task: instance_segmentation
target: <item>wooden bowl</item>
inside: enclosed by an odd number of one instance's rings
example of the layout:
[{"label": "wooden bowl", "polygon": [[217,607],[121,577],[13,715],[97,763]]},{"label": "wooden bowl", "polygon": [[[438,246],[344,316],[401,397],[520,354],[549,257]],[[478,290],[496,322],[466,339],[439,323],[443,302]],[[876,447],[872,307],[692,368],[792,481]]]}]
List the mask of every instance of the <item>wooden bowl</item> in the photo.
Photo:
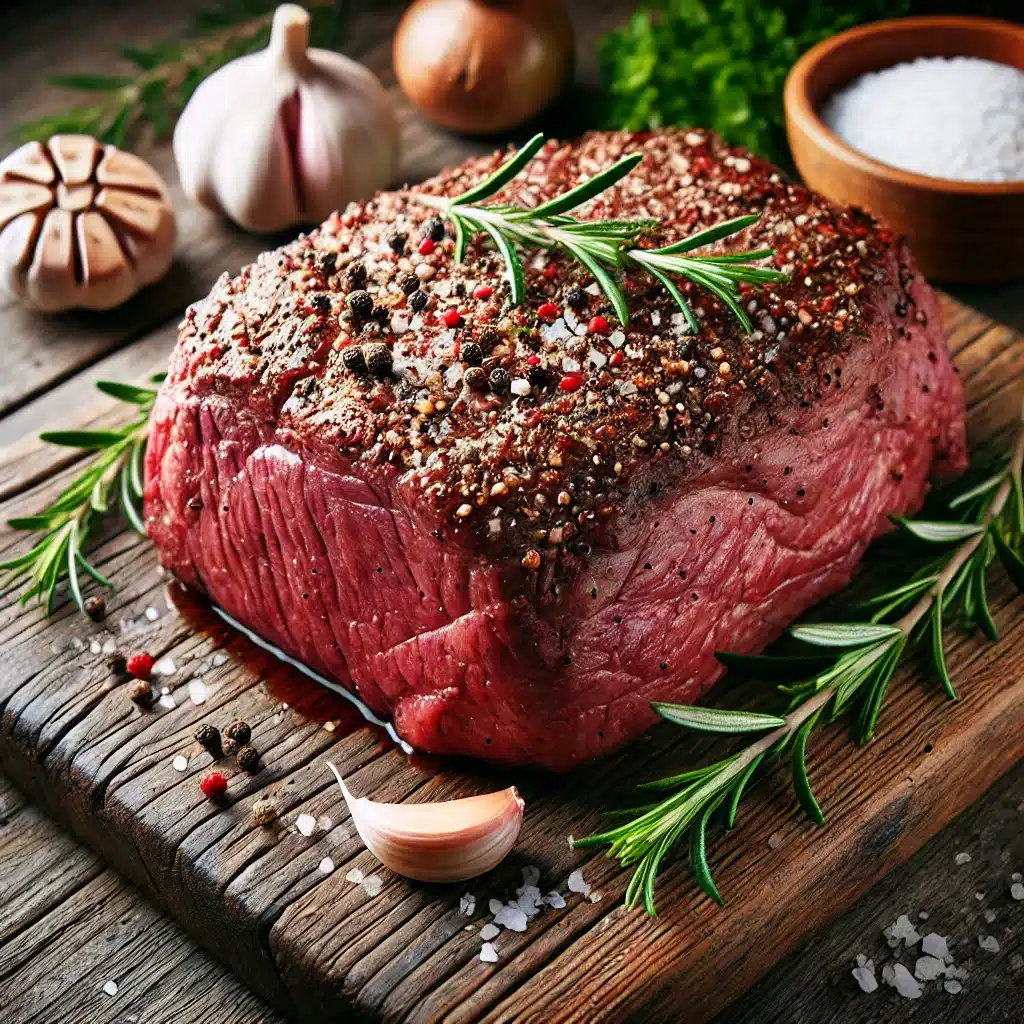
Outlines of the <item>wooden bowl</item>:
[{"label": "wooden bowl", "polygon": [[785,83],[784,102],[788,138],[796,166],[807,185],[837,202],[862,206],[895,230],[908,236],[922,271],[929,277],[946,283],[992,283],[1024,275],[1024,182],[977,183],[935,178],[901,170],[868,157],[847,145],[816,114],[826,97],[860,75],[920,57],[972,56],[1024,69],[1024,27],[992,19],[964,17],[920,17],[885,21],[844,32],[813,47],[792,68]]}]

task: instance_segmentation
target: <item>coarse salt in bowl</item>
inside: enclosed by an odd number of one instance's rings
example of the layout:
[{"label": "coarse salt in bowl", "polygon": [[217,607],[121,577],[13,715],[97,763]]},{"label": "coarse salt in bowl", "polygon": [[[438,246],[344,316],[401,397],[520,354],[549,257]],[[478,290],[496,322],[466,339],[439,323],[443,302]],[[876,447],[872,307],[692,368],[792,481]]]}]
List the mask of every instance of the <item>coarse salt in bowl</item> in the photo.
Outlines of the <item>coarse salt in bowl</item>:
[{"label": "coarse salt in bowl", "polygon": [[1019,124],[1024,103],[1024,26],[992,19],[964,17],[924,17],[888,20],[844,32],[811,48],[790,70],[784,92],[787,133],[796,166],[807,184],[833,201],[867,208],[896,233],[906,236],[924,274],[939,282],[976,283],[1007,280],[1024,275],[1024,128]]}]

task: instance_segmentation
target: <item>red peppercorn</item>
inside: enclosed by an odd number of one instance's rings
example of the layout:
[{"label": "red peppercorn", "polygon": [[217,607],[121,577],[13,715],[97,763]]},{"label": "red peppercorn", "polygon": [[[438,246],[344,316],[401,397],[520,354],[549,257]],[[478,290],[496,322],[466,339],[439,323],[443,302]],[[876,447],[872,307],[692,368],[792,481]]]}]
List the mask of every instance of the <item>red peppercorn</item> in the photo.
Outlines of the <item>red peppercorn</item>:
[{"label": "red peppercorn", "polygon": [[430,254],[434,251],[436,244],[431,238],[423,238],[419,244],[418,249],[419,253],[425,256]]},{"label": "red peppercorn", "polygon": [[549,263],[544,268],[542,272],[545,279],[552,280],[557,277],[558,271],[557,266],[553,263]]},{"label": "red peppercorn", "polygon": [[528,365],[532,366],[536,366],[540,364],[541,360],[539,356],[534,354],[528,357],[526,361]]},{"label": "red peppercorn", "polygon": [[584,379],[583,375],[578,373],[570,373],[563,376],[559,382],[559,388],[564,391],[573,391],[577,390],[582,386]]},{"label": "red peppercorn", "polygon": [[624,362],[624,354],[620,351],[615,351],[609,359],[609,364],[616,367],[620,365]]},{"label": "red peppercorn", "polygon": [[559,316],[561,311],[557,305],[551,302],[545,302],[538,309],[538,315],[542,320],[553,321]]},{"label": "red peppercorn", "polygon": [[480,285],[475,289],[473,294],[476,299],[481,300],[485,300],[491,297],[493,293],[493,289],[489,286],[485,285]]},{"label": "red peppercorn", "polygon": [[445,311],[442,318],[445,325],[449,328],[456,328],[462,324],[462,318],[457,308],[451,307]]},{"label": "red peppercorn", "polygon": [[221,797],[225,794],[228,785],[227,780],[220,772],[210,772],[200,781],[200,787],[205,796],[209,799],[213,800]]},{"label": "red peppercorn", "polygon": [[603,334],[608,332],[610,326],[606,318],[600,315],[596,315],[590,319],[588,326],[588,332],[595,334]]},{"label": "red peppercorn", "polygon": [[144,680],[149,680],[151,675],[154,663],[154,659],[150,654],[143,652],[136,652],[129,656],[126,665],[127,670],[133,677]]}]

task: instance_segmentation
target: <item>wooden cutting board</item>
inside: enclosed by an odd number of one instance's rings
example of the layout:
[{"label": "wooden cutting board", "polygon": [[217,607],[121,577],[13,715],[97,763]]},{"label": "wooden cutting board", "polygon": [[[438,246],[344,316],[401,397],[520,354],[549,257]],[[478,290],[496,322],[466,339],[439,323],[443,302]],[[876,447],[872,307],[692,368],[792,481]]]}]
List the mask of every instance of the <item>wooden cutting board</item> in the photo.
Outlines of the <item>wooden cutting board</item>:
[{"label": "wooden cutting board", "polygon": [[[603,855],[571,852],[566,838],[593,830],[602,809],[631,801],[631,785],[726,749],[663,727],[620,755],[561,778],[408,758],[337,699],[244,640],[192,600],[173,600],[145,540],[118,532],[99,548],[99,567],[117,583],[105,623],[94,625],[63,606],[48,620],[35,609],[0,612],[0,767],[269,1000],[300,1020],[352,1013],[386,1021],[620,1020],[638,1012],[652,1020],[704,1019],[739,994],[813,928],[838,913],[973,800],[1024,753],[1024,601],[994,572],[993,603],[1003,639],[999,645],[951,636],[950,666],[964,699],[955,706],[944,700],[933,680],[906,668],[897,676],[874,743],[859,751],[838,726],[813,741],[811,779],[829,821],[821,830],[795,814],[787,777],[778,771],[745,800],[738,829],[711,842],[711,857],[728,906],[719,909],[699,892],[679,863],[660,880],[657,920],[620,906],[627,875]],[[387,800],[437,800],[516,782],[527,800],[526,826],[514,855],[491,876],[448,888],[409,883],[380,868],[355,836],[343,801],[325,766],[329,758],[345,774],[353,791]],[[947,299],[943,302],[951,349],[967,384],[973,442],[1002,436],[1018,416],[1024,381],[1024,338]],[[0,517],[26,513],[51,499],[74,471],[65,454],[28,441],[0,455]],[[253,778],[233,772],[227,807],[218,810],[197,788],[211,761],[192,736],[202,721],[223,726],[237,716],[251,723],[264,766]],[[567,908],[543,912],[524,933],[502,932],[497,964],[480,963],[478,927],[488,920],[487,901],[511,897],[526,864],[541,869],[541,886],[567,895]],[[174,673],[161,679],[177,706],[141,712],[127,700],[125,682],[111,669],[112,654],[139,648],[174,661]],[[283,817],[276,830],[253,826],[250,806],[261,796],[272,797]],[[578,867],[602,897],[596,902],[567,892],[567,875]],[[352,867],[382,879],[375,896],[346,877]],[[21,549],[22,537],[3,532],[0,557]],[[308,838],[293,825],[299,813],[318,820]],[[463,915],[458,900],[467,890],[476,896],[476,913]],[[87,420],[111,423],[119,410],[105,407]],[[199,678],[208,695],[201,705],[189,699]],[[724,701],[744,697],[726,683]],[[171,764],[178,754],[189,760],[183,772]]]},{"label": "wooden cutting board", "polygon": [[[1004,638],[999,646],[950,635],[950,666],[963,698],[956,707],[945,701],[934,681],[906,666],[894,682],[875,741],[859,751],[841,728],[823,730],[811,744],[811,780],[829,821],[822,830],[796,815],[786,772],[770,776],[745,801],[736,831],[710,839],[710,856],[727,906],[722,910],[701,895],[680,863],[662,874],[657,920],[620,906],[628,875],[601,855],[571,852],[566,838],[596,828],[600,810],[633,802],[633,784],[727,750],[664,726],[616,757],[560,778],[406,757],[341,703],[249,644],[193,603],[170,604],[152,552],[138,536],[116,531],[98,549],[98,566],[118,584],[105,622],[93,625],[63,606],[48,620],[37,609],[0,611],[0,768],[179,921],[258,992],[297,1019],[493,1021],[702,1020],[730,1002],[815,927],[838,913],[972,801],[1024,753],[1024,602],[993,572],[993,607]],[[90,397],[93,378],[137,379],[166,361],[179,311],[225,267],[237,267],[267,243],[239,235],[185,202],[173,188],[180,217],[179,262],[161,285],[114,314],[43,319],[0,305],[5,354],[0,393],[0,520],[39,509],[75,474],[75,455],[34,441],[38,429],[115,423],[124,411]],[[380,869],[355,836],[340,793],[324,766],[328,758],[349,778],[353,791],[389,800],[436,800],[516,783],[528,801],[525,826],[516,852],[497,872],[463,886],[431,887],[406,882]],[[967,384],[972,442],[1006,438],[1024,393],[1024,338],[947,299],[943,306],[950,346]],[[203,798],[197,784],[211,762],[192,737],[200,722],[223,725],[237,716],[251,722],[264,766],[253,778],[233,773],[228,806],[219,810]],[[502,932],[496,964],[480,963],[478,927],[488,919],[488,900],[512,896],[526,864],[540,868],[542,886],[567,895],[566,908],[546,911],[523,933]],[[163,679],[176,706],[140,713],[109,664],[114,654],[141,648],[174,660],[175,673]],[[403,111],[407,180],[463,158],[473,147],[429,128]],[[133,6],[131,32],[81,18],[46,30],[102,52],[113,38],[158,38],[165,5]],[[392,21],[382,14],[355,21],[352,49],[390,82],[386,49]],[[576,3],[584,59],[593,36],[621,17],[621,2]],[[18,71],[19,120],[54,107],[54,97],[21,89],[43,71]],[[271,796],[283,816],[276,830],[252,826],[251,805]],[[567,893],[567,875],[580,867],[600,900]],[[355,867],[383,882],[375,897],[345,877]],[[0,530],[0,560],[22,550],[26,538]],[[730,705],[750,694],[725,683],[716,695]],[[319,823],[308,838],[293,825],[301,813]],[[476,913],[463,915],[458,899],[467,890],[476,896]],[[170,156],[164,148],[153,159],[173,182]],[[189,684],[202,679],[206,702],[192,703]],[[180,754],[189,760],[181,773],[171,763]]]}]

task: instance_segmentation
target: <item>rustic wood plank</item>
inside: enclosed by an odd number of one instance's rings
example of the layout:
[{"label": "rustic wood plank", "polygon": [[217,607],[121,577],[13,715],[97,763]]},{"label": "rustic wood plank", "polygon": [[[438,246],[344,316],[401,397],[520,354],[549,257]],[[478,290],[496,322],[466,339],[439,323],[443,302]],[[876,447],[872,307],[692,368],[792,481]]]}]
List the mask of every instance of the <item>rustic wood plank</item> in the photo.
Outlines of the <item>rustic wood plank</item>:
[{"label": "rustic wood plank", "polygon": [[[1024,750],[1024,604],[1003,581],[992,589],[996,617],[1006,636],[997,649],[972,638],[951,638],[950,662],[966,698],[954,708],[907,669],[899,677],[877,738],[867,751],[856,751],[840,728],[828,730],[814,743],[812,780],[831,821],[822,833],[793,815],[785,779],[767,780],[753,797],[736,834],[714,840],[712,854],[729,909],[715,909],[677,867],[665,873],[655,922],[619,906],[627,876],[611,860],[570,852],[565,837],[592,829],[603,806],[630,799],[629,786],[668,765],[677,766],[710,749],[665,727],[622,754],[560,780],[516,773],[529,809],[517,856],[471,886],[425,887],[405,882],[378,868],[355,837],[343,802],[323,764],[330,756],[355,788],[383,799],[429,800],[507,784],[514,776],[486,768],[412,763],[322,692],[316,700],[289,670],[219,626],[177,614],[166,604],[165,585],[142,539],[118,533],[103,543],[97,561],[119,583],[104,624],[88,624],[64,607],[49,621],[32,611],[0,613],[0,643],[10,655],[0,674],[0,766],[262,994],[298,1020],[348,1012],[386,1021],[569,1020],[620,1019],[641,1011],[650,1020],[674,1020],[684,1004],[700,1020],[723,1007],[806,935],[849,904],[991,784]],[[1024,372],[1024,341],[947,302],[971,402],[972,431],[1003,429],[1016,414]],[[498,965],[479,962],[479,937],[465,928],[487,921],[487,899],[511,895],[523,864],[538,865],[544,887],[566,891],[566,877],[578,865],[605,896],[596,904],[571,895],[565,910],[545,912],[524,934],[501,933]],[[233,774],[226,808],[211,807],[196,787],[210,760],[191,737],[200,721],[222,724],[239,714],[252,723],[264,768],[255,777]],[[110,653],[137,647],[174,658],[173,708],[141,713],[125,699],[124,682],[109,669]],[[13,491],[0,506],[2,516],[36,507],[59,489],[74,471],[43,448],[26,449],[7,464],[32,468],[35,483]],[[271,795],[283,813],[279,830],[253,827],[248,809],[259,795]],[[379,875],[384,887],[374,898],[345,878],[351,867]],[[307,839],[293,828],[298,813],[311,813],[323,826]],[[189,701],[187,683],[201,676],[210,694],[202,706]],[[459,896],[468,887],[479,899],[471,919],[458,912]],[[185,773],[176,772],[170,762],[180,752],[190,759]],[[325,855],[335,863],[331,875],[318,870]],[[4,532],[0,554],[19,542]],[[991,756],[968,756],[980,741]],[[344,719],[331,733],[322,723]]]}]

